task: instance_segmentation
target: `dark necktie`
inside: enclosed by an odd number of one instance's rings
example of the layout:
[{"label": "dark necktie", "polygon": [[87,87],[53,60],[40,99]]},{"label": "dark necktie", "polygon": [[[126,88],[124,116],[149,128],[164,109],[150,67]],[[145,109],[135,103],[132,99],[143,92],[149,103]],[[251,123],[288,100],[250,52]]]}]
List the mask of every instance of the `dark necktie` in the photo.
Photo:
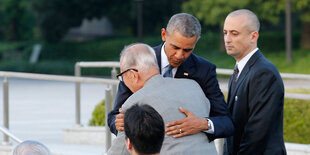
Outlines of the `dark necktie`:
[{"label": "dark necktie", "polygon": [[234,69],[234,71],[231,85],[231,92],[234,91],[236,82],[237,82],[237,78],[239,73],[239,71],[237,64]]},{"label": "dark necktie", "polygon": [[163,77],[172,77],[170,78],[174,77],[172,75],[172,71],[173,67],[170,65],[168,65],[168,70],[164,73]]}]

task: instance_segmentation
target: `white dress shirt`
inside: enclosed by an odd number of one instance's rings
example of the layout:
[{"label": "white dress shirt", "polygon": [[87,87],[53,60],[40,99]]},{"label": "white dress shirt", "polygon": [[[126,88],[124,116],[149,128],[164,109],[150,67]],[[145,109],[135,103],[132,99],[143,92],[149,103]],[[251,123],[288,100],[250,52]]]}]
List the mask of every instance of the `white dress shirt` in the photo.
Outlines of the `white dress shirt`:
[{"label": "white dress shirt", "polygon": [[[161,67],[160,65],[161,69],[161,75],[165,75],[164,74],[168,69],[169,62],[165,52],[164,45],[165,47],[165,42],[161,49]],[[178,67],[174,67],[172,70],[172,76],[174,77],[176,73]]]},{"label": "white dress shirt", "polygon": [[236,64],[238,67],[239,72],[237,78],[238,78],[246,64],[251,57],[258,49],[259,48],[256,48],[249,53],[243,58],[238,62],[236,62]]}]

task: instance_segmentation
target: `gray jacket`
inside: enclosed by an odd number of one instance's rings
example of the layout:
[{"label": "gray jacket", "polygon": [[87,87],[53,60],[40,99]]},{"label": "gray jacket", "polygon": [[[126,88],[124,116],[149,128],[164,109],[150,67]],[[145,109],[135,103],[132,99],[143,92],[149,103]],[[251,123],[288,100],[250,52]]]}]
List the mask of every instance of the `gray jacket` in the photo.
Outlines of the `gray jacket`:
[{"label": "gray jacket", "polygon": [[[122,107],[123,113],[130,107],[134,104],[147,104],[151,106],[160,113],[163,119],[165,124],[179,119],[187,117],[177,109],[181,107],[190,111],[198,117],[208,117],[210,109],[210,103],[203,92],[200,86],[194,80],[184,79],[164,78],[159,74],[152,77],[145,83],[143,88],[138,91],[128,98]],[[211,154],[209,155],[217,154],[215,147],[214,142],[209,143],[209,141],[205,133],[201,132],[194,135],[187,136],[180,138],[174,138],[170,136],[165,135],[165,137],[162,148],[160,154],[163,155],[182,154],[186,155],[189,154],[193,155],[200,154]],[[119,132],[116,138],[113,142],[112,146],[108,152],[109,155],[129,154],[126,148],[125,141],[125,137],[124,132]]]}]

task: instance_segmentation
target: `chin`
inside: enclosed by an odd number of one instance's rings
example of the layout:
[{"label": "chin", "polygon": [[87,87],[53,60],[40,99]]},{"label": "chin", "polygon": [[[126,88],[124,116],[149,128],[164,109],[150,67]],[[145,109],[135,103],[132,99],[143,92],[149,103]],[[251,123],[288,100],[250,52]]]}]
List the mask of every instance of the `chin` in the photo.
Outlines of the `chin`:
[{"label": "chin", "polygon": [[179,63],[172,63],[171,65],[174,67],[178,67],[183,63],[181,62]]},{"label": "chin", "polygon": [[233,56],[236,54],[232,51],[228,50],[226,50],[228,55]]},{"label": "chin", "polygon": [[174,67],[179,67],[181,65],[179,64],[177,65],[175,64],[170,65]]}]

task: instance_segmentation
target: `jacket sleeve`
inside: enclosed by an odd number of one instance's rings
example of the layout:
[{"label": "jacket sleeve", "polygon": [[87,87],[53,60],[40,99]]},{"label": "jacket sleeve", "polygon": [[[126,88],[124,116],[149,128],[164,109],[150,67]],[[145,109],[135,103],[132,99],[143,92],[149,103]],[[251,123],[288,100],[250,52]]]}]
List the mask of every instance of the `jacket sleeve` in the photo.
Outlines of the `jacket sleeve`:
[{"label": "jacket sleeve", "polygon": [[117,135],[117,131],[115,125],[115,118],[118,113],[119,115],[119,108],[121,108],[124,103],[127,99],[128,97],[132,95],[132,93],[128,87],[123,83],[125,82],[120,82],[118,88],[118,90],[116,98],[113,109],[112,110],[108,115],[108,125],[110,129],[110,130],[113,134]]},{"label": "jacket sleeve", "polygon": [[207,134],[210,141],[214,140],[216,138],[222,138],[232,136],[234,132],[234,127],[229,110],[227,105],[225,102],[224,97],[219,87],[219,86],[216,74],[216,66],[212,64],[204,80],[202,88],[206,96],[210,101],[211,105],[210,115],[209,119],[213,122],[215,131],[214,134]]},{"label": "jacket sleeve", "polygon": [[278,134],[276,133],[272,133],[274,121],[282,121],[278,119],[278,115],[280,115],[283,108],[284,88],[280,77],[277,77],[271,70],[265,69],[261,69],[256,71],[252,77],[249,82],[248,96],[249,100],[248,107],[249,109],[248,120],[244,128],[244,131],[241,137],[240,145],[238,154],[264,154],[264,150],[266,150],[267,145],[266,140],[271,134]]}]

